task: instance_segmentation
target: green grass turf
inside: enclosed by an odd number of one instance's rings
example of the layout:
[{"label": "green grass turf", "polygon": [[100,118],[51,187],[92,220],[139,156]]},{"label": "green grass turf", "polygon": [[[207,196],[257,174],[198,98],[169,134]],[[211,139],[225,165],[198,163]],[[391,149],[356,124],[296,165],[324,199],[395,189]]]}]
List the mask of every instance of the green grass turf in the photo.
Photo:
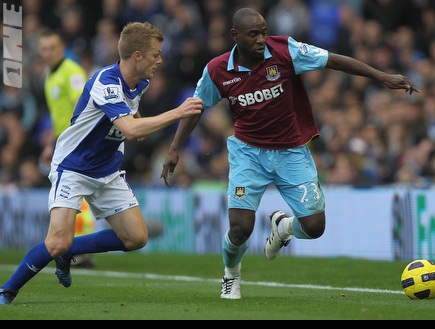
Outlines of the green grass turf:
[{"label": "green grass turf", "polygon": [[[223,274],[222,258],[219,254],[203,255],[167,254],[133,252],[129,253],[112,253],[95,255],[97,266],[93,269],[72,268],[73,284],[68,288],[61,287],[54,273],[54,261],[23,287],[11,305],[0,305],[0,320],[42,320],[59,319],[84,320],[88,319],[99,320],[147,319],[160,320],[264,320],[268,319],[335,320],[395,320],[400,319],[413,320],[435,319],[435,300],[411,300],[401,291],[400,278],[403,269],[408,262],[389,262],[360,260],[344,258],[317,258],[281,257],[269,262],[263,255],[245,254],[242,265],[242,300],[221,300],[220,295],[220,280]],[[15,251],[0,251],[0,284],[4,283],[20,261],[24,253]]]}]

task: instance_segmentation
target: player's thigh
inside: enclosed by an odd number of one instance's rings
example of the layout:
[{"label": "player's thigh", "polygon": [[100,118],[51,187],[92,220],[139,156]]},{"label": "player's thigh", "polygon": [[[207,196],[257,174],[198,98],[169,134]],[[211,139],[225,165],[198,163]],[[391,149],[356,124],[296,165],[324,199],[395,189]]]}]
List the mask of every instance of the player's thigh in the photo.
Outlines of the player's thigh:
[{"label": "player's thigh", "polygon": [[229,162],[228,202],[228,208],[245,209],[256,211],[268,185],[273,182],[270,172],[264,165],[261,160],[265,155],[263,150],[251,146],[238,140],[233,136],[228,138],[227,143],[229,154],[228,158]]},{"label": "player's thigh", "polygon": [[281,160],[276,162],[281,164],[277,171],[277,175],[275,183],[281,195],[297,217],[305,217],[322,212],[325,208],[325,202],[323,190],[319,183],[317,171],[314,160],[308,147],[304,146],[299,148],[291,149],[289,153],[283,152]]},{"label": "player's thigh", "polygon": [[50,212],[50,221],[48,229],[46,238],[45,239],[45,243],[50,254],[60,252],[62,253],[69,249],[72,244],[75,232],[76,217],[77,211],[76,209],[59,207],[53,207]]},{"label": "player's thigh", "polygon": [[143,243],[145,239],[145,244],[148,238],[148,234],[144,218],[142,214],[141,210],[139,206],[134,206],[136,207],[129,208],[121,212],[107,217],[106,220],[114,230],[119,238],[123,241],[126,246],[126,248],[130,242],[134,245]]}]

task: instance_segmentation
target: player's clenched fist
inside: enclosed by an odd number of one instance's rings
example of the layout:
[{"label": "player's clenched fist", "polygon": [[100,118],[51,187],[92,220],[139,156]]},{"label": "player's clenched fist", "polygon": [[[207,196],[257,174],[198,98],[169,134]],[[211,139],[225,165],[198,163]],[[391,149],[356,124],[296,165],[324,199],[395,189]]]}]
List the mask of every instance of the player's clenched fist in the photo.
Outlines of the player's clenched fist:
[{"label": "player's clenched fist", "polygon": [[203,102],[200,98],[194,97],[188,97],[178,108],[178,110],[181,111],[181,118],[185,118],[195,114],[200,114],[202,111],[204,103]]}]

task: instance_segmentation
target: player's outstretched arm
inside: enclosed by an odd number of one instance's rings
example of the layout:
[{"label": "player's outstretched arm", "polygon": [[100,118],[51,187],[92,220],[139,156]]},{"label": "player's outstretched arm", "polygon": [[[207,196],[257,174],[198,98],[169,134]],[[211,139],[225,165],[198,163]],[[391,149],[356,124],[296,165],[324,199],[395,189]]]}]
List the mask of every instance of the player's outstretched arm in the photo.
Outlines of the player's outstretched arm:
[{"label": "player's outstretched arm", "polygon": [[376,69],[371,66],[351,57],[333,53],[330,52],[326,68],[343,71],[350,74],[362,76],[376,80],[382,83],[390,89],[403,89],[411,94],[414,92],[420,92],[407,77],[400,74],[389,74]]},{"label": "player's outstretched arm", "polygon": [[144,117],[136,118],[131,115],[119,118],[114,121],[115,126],[119,129],[128,140],[133,140],[148,136],[176,122],[176,121],[201,114],[203,106],[203,101],[199,98],[193,97],[189,97],[181,104],[176,108],[167,111],[152,117]]}]

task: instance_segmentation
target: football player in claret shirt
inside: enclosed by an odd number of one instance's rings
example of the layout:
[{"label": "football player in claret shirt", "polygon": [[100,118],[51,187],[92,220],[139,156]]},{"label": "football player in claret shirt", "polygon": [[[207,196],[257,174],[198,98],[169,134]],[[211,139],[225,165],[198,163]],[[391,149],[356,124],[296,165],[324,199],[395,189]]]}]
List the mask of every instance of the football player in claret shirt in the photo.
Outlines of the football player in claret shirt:
[{"label": "football player in claret shirt", "polygon": [[[234,14],[231,35],[235,45],[232,50],[210,60],[197,84],[194,96],[203,99],[205,109],[211,108],[224,98],[228,100],[234,119],[234,134],[227,139],[229,166],[228,198],[229,228],[222,240],[222,252],[224,267],[224,274],[221,284],[221,299],[241,299],[241,260],[248,247],[247,242],[253,231],[256,213],[262,197],[269,185],[274,184],[295,216],[288,216],[283,210],[273,210],[270,215],[271,231],[264,248],[266,259],[275,259],[282,247],[288,245],[292,236],[299,239],[317,239],[323,235],[325,228],[325,198],[318,179],[317,169],[307,144],[313,139],[318,138],[320,134],[301,75],[305,72],[328,68],[377,80],[392,89],[402,89],[410,93],[419,92],[407,78],[399,74],[388,74],[350,57],[339,55],[318,47],[296,41],[290,36],[268,36],[266,21],[261,14],[251,8],[241,8]],[[169,177],[174,171],[179,159],[179,150],[200,119],[199,115],[183,119],[177,129],[166,158],[161,175],[166,185],[170,186]]]}]

